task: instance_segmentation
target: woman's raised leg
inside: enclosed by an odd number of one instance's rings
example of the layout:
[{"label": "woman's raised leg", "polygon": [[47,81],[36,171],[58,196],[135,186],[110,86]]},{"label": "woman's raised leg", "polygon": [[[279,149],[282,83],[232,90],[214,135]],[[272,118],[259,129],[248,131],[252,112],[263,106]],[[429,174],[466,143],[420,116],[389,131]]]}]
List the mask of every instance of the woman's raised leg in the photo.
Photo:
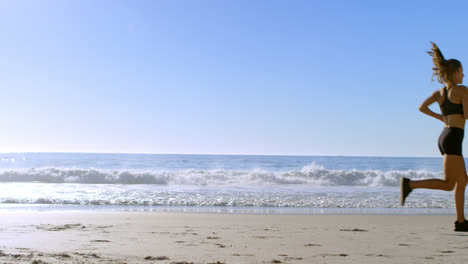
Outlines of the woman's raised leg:
[{"label": "woman's raised leg", "polygon": [[423,188],[430,189],[437,189],[441,190],[450,191],[455,188],[455,204],[457,215],[457,221],[460,223],[464,222],[465,219],[464,214],[464,197],[466,185],[468,180],[465,165],[464,160],[462,156],[454,155],[449,155],[445,154],[444,157],[443,166],[444,170],[445,178],[444,180],[437,179],[419,180],[409,182],[411,189]]}]

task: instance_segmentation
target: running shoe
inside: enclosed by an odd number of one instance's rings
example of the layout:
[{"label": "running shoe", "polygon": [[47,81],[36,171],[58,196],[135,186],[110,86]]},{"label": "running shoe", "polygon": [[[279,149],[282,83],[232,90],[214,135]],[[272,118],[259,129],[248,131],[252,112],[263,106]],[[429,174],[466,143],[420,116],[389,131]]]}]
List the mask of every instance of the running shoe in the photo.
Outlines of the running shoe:
[{"label": "running shoe", "polygon": [[408,195],[412,192],[412,188],[410,186],[410,179],[403,177],[401,180],[401,191],[400,195],[401,205],[403,206]]},{"label": "running shoe", "polygon": [[464,222],[460,223],[457,221],[455,221],[454,226],[455,224],[454,231],[461,232],[468,232],[468,221],[465,220]]}]

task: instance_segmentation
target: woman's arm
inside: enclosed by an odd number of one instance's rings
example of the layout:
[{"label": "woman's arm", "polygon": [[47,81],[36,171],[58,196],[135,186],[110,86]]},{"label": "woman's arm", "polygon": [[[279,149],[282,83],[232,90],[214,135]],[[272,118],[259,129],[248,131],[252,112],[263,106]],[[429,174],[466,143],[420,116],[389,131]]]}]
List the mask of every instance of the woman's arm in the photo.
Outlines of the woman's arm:
[{"label": "woman's arm", "polygon": [[465,90],[464,91],[462,94],[462,101],[464,114],[464,118],[467,119],[468,119],[468,88],[465,86],[463,86]]},{"label": "woman's arm", "polygon": [[[419,110],[423,113],[435,118],[443,122],[444,122],[443,116],[440,114],[438,114],[429,109],[428,106],[432,104],[438,100],[436,99],[440,96],[440,92],[438,91],[436,91],[429,97],[420,105]],[[466,97],[468,101],[468,93]]]}]

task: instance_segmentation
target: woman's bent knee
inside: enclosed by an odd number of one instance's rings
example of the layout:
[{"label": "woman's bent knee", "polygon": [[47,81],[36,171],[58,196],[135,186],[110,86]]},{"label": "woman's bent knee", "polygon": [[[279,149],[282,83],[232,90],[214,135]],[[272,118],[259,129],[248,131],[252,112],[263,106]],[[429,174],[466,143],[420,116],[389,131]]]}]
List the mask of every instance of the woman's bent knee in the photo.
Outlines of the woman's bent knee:
[{"label": "woman's bent knee", "polygon": [[[443,190],[450,191],[454,190],[454,189],[456,185],[456,183],[454,182],[447,182],[446,186],[444,187],[447,187]],[[466,186],[466,183],[465,184]]]}]

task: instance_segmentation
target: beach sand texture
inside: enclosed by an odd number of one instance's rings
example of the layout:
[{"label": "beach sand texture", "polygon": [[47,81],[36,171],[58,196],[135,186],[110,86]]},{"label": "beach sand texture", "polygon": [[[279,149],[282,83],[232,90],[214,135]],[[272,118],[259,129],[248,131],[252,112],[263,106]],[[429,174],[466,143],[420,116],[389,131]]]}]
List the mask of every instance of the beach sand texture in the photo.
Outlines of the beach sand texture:
[{"label": "beach sand texture", "polygon": [[184,263],[453,263],[460,263],[468,261],[468,233],[458,233],[453,231],[454,216],[446,215],[276,215],[254,214],[215,214],[103,211],[2,211],[0,223],[0,263]]}]

